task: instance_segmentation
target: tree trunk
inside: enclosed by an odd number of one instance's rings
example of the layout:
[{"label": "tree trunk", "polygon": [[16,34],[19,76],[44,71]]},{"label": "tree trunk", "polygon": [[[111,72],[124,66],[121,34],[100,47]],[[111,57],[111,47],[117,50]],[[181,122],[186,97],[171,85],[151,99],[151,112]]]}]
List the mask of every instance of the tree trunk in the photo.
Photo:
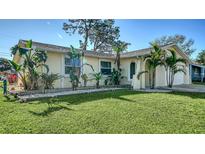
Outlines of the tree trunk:
[{"label": "tree trunk", "polygon": [[169,67],[169,82],[168,87],[172,88],[171,87],[171,75],[172,73]]},{"label": "tree trunk", "polygon": [[152,77],[151,71],[149,71],[149,86],[151,89],[152,81],[151,75]]},{"label": "tree trunk", "polygon": [[120,53],[117,53],[117,58],[118,56],[117,61],[117,68],[119,72],[120,69]]},{"label": "tree trunk", "polygon": [[19,72],[18,74],[20,75],[20,79],[24,87],[24,90],[27,90],[28,88],[27,83],[25,77],[25,75],[23,75]]},{"label": "tree trunk", "polygon": [[96,88],[99,89],[99,81],[97,81],[96,84]]},{"label": "tree trunk", "polygon": [[169,82],[168,78],[169,72],[168,73],[169,69],[168,66],[166,69],[165,67],[166,74],[166,78],[167,86],[169,86]]},{"label": "tree trunk", "polygon": [[172,72],[171,81],[171,89],[173,87],[174,77],[175,74]]},{"label": "tree trunk", "polygon": [[88,86],[87,85],[87,81],[84,81],[84,87]]},{"label": "tree trunk", "polygon": [[87,50],[88,37],[88,31],[86,31],[85,38],[83,46],[83,51]]},{"label": "tree trunk", "polygon": [[154,69],[152,73],[152,84],[151,89],[154,89],[155,87],[155,74],[156,70]]},{"label": "tree trunk", "polygon": [[75,88],[75,85],[72,81],[72,89],[74,92]]}]

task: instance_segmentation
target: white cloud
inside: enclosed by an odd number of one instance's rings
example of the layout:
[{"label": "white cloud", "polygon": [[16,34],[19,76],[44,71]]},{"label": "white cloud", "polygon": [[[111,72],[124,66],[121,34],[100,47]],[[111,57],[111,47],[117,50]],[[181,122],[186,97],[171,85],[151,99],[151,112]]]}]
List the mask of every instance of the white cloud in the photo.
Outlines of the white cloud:
[{"label": "white cloud", "polygon": [[61,34],[57,33],[57,36],[61,39],[63,39],[63,36]]}]

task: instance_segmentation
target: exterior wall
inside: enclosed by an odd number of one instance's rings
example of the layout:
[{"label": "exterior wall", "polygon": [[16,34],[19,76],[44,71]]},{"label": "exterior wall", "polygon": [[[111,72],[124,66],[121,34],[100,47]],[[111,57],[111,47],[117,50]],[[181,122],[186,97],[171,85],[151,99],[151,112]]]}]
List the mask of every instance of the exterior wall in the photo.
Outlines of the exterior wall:
[{"label": "exterior wall", "polygon": [[[71,84],[69,76],[65,74],[65,64],[64,60],[65,56],[63,53],[60,53],[48,52],[48,58],[46,63],[49,67],[50,70],[49,73],[57,73],[60,75],[62,75],[62,78],[56,81],[54,85],[54,88],[70,88],[71,86]],[[93,71],[91,67],[87,65],[83,65],[83,72],[88,75],[89,81],[87,82],[87,86],[95,86],[96,84],[96,82],[93,77],[93,73],[96,72],[100,72],[100,62],[103,61],[110,61],[111,63],[111,69],[116,68],[113,59],[101,59],[94,57],[84,57],[83,62],[83,63],[87,63],[93,66],[94,72]],[[100,82],[100,85],[104,85],[104,80],[105,80],[107,76],[105,74]],[[83,86],[83,81],[80,77],[81,86]]]},{"label": "exterior wall", "polygon": [[[83,68],[83,73],[87,74],[88,78],[90,79],[87,83],[87,86],[95,86],[95,82],[94,80],[90,80],[93,79],[93,75],[92,74],[94,73],[91,67],[86,65],[84,65]],[[84,57],[84,63],[88,63],[88,64],[92,65],[93,68],[95,72],[99,72],[99,60],[98,58],[90,57]],[[83,84],[82,78],[81,80],[82,84]]]},{"label": "exterior wall", "polygon": [[[49,73],[59,73],[57,74],[62,75],[63,70],[62,69],[62,58],[61,58],[63,54],[51,52],[47,52],[48,59],[47,59],[46,63],[49,67]],[[58,79],[60,80],[55,81],[54,86],[56,88],[60,88],[62,87],[61,82],[62,79]]]},{"label": "exterior wall", "polygon": [[[183,65],[185,69],[186,73],[185,75],[183,72],[179,72],[175,75],[174,84],[174,85],[187,84],[191,84],[191,77],[189,69],[189,64],[181,64],[183,63],[179,64],[179,65]],[[177,54],[177,58],[182,58],[177,52],[176,56]]]},{"label": "exterior wall", "polygon": [[[185,67],[186,73],[185,75],[183,72],[179,72],[175,74],[174,81],[173,85],[188,84],[192,83],[190,81],[189,69],[189,65],[187,65],[180,63],[182,64],[177,64],[179,65],[183,65]],[[159,66],[158,68],[157,66],[156,75],[156,87],[165,86],[167,86],[166,76],[166,72],[164,67],[163,66]],[[177,58],[182,58],[177,52],[176,53]]]},{"label": "exterior wall", "polygon": [[163,86],[167,86],[166,76],[166,72],[164,67],[163,66],[159,66],[158,68],[157,66],[156,73],[156,86],[160,86],[158,87]]},{"label": "exterior wall", "polygon": [[[142,89],[148,86],[149,84],[149,76],[144,74],[142,75],[141,76],[139,80],[137,79],[137,75],[139,72],[147,70],[145,63],[142,59],[141,60],[137,60],[137,67],[136,72],[137,72],[133,79],[132,83],[133,89]],[[185,65],[186,64],[179,64],[184,66],[186,70],[186,74],[182,73],[183,72],[178,72],[175,76],[174,82],[173,85],[187,84],[191,84],[191,79],[189,67],[189,64]],[[156,82],[155,86],[158,87],[167,86],[166,76],[166,72],[164,67],[162,66],[158,66],[156,70]],[[177,52],[177,58],[181,57]],[[129,67],[127,66],[123,66],[126,68],[129,70]],[[130,62],[128,59],[126,62]],[[138,69],[139,68],[141,69]]]},{"label": "exterior wall", "polygon": [[[145,66],[146,66],[142,58],[121,58],[121,62],[122,76],[124,77],[121,82],[121,84],[132,84],[132,86],[136,89],[145,88],[146,83],[148,79],[148,78],[145,74],[141,75],[140,79],[138,81],[137,76],[137,74],[142,71],[146,71]],[[49,67],[49,73],[57,73],[63,77],[54,83],[54,87],[57,88],[70,88],[71,86],[69,75],[65,75],[65,55],[64,53],[52,52],[47,52],[48,58],[46,63]],[[95,72],[100,72],[100,62],[103,61],[110,61],[111,63],[111,69],[116,68],[116,64],[114,64],[114,59],[90,57],[84,57],[83,62],[83,63],[87,63],[93,66]],[[181,84],[190,84],[190,76],[189,67],[187,64],[186,69],[186,76],[182,73],[176,73],[175,78],[174,85]],[[156,71],[156,86],[166,86],[166,73],[164,67],[158,67]],[[93,79],[93,71],[89,66],[85,65],[83,67],[83,72],[87,74],[89,78],[89,79]],[[131,80],[130,77],[130,65],[133,61],[135,64],[135,74]],[[87,86],[95,86],[96,82],[95,80],[92,80],[88,81]],[[100,85],[104,85],[104,80],[108,77],[104,75],[102,80],[100,81]],[[16,60],[20,63],[22,63],[22,59],[17,58],[16,56]],[[81,84],[83,87],[83,82],[81,78],[80,77]],[[180,57],[178,53],[177,55],[179,57]],[[38,70],[41,71],[43,70]]]}]

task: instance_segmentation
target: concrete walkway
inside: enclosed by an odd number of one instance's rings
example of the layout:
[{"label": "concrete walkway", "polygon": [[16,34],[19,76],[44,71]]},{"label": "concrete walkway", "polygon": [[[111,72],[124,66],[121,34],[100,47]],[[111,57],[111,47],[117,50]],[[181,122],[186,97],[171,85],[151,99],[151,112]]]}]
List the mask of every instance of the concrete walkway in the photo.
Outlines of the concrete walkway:
[{"label": "concrete walkway", "polygon": [[165,87],[161,87],[153,89],[144,89],[136,90],[134,91],[149,92],[158,92],[162,93],[167,92],[186,92],[201,93],[205,93],[205,85],[199,85],[191,84],[189,85],[180,85],[174,86],[171,88]]},{"label": "concrete walkway", "polygon": [[93,93],[97,92],[112,91],[117,90],[124,89],[126,88],[103,88],[99,89],[92,89],[84,90],[68,91],[54,93],[38,94],[33,94],[29,95],[19,96],[17,97],[19,98],[21,102],[25,102],[27,101],[40,99],[45,98],[51,98],[60,96],[64,96],[78,94]]},{"label": "concrete walkway", "polygon": [[171,89],[160,89],[156,88],[154,89],[138,89],[134,91],[144,92],[155,93],[166,93],[174,91]]}]

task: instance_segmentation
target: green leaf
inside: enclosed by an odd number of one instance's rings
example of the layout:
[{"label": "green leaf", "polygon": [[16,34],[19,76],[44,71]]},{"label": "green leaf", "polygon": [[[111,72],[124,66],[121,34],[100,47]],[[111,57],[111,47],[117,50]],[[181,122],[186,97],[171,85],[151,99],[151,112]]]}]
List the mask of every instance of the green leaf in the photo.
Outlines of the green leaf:
[{"label": "green leaf", "polygon": [[28,40],[30,41],[27,41],[26,46],[26,48],[32,48],[32,40]]}]

